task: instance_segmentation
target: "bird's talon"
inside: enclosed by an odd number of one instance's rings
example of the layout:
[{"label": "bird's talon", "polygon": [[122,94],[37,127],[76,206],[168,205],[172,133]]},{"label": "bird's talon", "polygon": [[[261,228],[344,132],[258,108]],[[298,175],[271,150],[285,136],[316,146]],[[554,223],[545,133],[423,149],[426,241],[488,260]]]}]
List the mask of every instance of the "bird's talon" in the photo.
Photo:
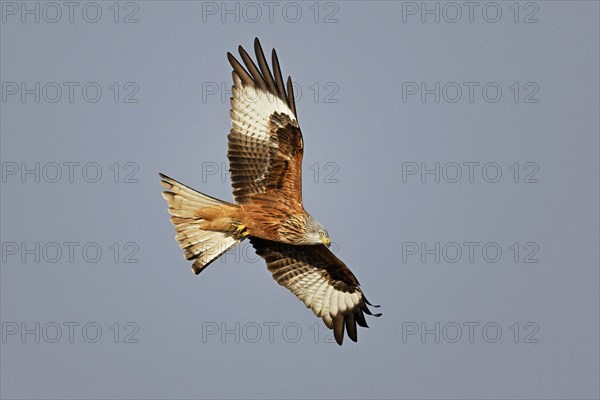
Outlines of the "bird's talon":
[{"label": "bird's talon", "polygon": [[245,230],[246,228],[246,226],[242,224],[241,224],[236,227],[236,232],[241,232]]}]

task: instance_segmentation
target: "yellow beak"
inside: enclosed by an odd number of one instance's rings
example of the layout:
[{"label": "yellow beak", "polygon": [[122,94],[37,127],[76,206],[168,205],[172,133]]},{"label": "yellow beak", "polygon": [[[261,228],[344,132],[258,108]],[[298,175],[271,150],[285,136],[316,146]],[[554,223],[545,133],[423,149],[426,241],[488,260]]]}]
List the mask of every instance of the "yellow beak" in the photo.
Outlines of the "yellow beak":
[{"label": "yellow beak", "polygon": [[331,243],[330,239],[328,237],[325,237],[321,238],[322,241],[325,246],[329,247]]}]

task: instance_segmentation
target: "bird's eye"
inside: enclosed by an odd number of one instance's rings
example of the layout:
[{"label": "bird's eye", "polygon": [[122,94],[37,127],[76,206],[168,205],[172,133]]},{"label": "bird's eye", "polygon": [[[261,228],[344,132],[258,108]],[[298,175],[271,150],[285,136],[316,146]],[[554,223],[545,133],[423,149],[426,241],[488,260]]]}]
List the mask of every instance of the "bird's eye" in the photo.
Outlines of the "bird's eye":
[{"label": "bird's eye", "polygon": [[324,232],[323,231],[319,231],[319,235],[320,237],[324,237]]}]

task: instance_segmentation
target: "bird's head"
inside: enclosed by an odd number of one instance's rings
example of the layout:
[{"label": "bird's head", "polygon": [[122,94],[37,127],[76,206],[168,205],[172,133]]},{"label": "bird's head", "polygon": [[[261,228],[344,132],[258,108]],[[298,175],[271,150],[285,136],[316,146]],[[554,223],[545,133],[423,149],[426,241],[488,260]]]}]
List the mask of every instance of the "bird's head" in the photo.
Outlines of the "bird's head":
[{"label": "bird's head", "polygon": [[314,244],[323,244],[328,247],[332,244],[328,233],[326,229],[317,221],[313,217],[309,215],[307,227],[308,228],[305,235],[305,241]]}]

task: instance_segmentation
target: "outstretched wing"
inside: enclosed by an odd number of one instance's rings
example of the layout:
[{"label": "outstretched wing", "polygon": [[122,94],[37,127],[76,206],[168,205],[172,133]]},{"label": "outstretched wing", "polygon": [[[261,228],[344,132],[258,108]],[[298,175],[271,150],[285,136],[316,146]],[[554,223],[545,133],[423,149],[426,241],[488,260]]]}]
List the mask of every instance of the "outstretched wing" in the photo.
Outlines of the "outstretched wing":
[{"label": "outstretched wing", "polygon": [[301,206],[302,201],[301,188],[301,167],[303,151],[303,139],[297,120],[291,77],[287,79],[287,91],[284,85],[275,49],[272,53],[273,76],[265,57],[257,37],[254,44],[258,68],[246,52],[240,45],[239,52],[245,67],[229,52],[228,59],[233,68],[232,76],[234,82],[230,115],[232,122],[228,146],[228,154],[234,198],[237,204],[246,203],[252,195],[264,193],[271,196],[283,197],[293,207]]},{"label": "outstretched wing", "polygon": [[287,288],[301,300],[313,311],[316,316],[322,318],[328,328],[333,329],[335,338],[338,344],[342,345],[345,329],[351,340],[357,342],[357,324],[363,327],[368,327],[363,313],[378,316],[382,314],[372,314],[367,305],[371,305],[367,300],[361,290],[356,278],[344,263],[340,260],[323,245],[307,245],[299,246],[269,241],[252,237],[251,242],[259,255],[265,259],[267,266],[273,277],[279,284]]}]

